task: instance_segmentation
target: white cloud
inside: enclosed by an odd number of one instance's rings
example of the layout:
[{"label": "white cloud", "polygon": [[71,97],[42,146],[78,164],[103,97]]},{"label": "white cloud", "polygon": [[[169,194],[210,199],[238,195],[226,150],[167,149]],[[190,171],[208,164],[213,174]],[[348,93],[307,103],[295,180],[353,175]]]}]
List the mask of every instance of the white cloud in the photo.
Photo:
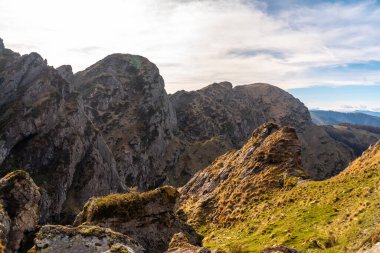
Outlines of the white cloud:
[{"label": "white cloud", "polygon": [[[80,0],[53,1],[49,0],[0,0],[0,34],[7,46],[22,53],[37,51],[53,65],[72,64],[76,71],[81,70],[107,55],[116,52],[138,54],[145,56],[158,65],[166,81],[167,91],[172,92],[181,89],[196,89],[213,82],[228,80],[236,84],[259,82],[267,82],[286,88],[328,83],[340,84],[377,83],[380,74],[369,71],[353,75],[311,73],[312,69],[380,59],[380,46],[378,40],[380,36],[380,8],[368,0],[354,5],[332,4],[322,4],[311,7],[291,8],[279,12],[274,16],[265,12],[262,6],[237,0],[176,1],[172,0]],[[246,56],[230,52],[248,52]]]}]

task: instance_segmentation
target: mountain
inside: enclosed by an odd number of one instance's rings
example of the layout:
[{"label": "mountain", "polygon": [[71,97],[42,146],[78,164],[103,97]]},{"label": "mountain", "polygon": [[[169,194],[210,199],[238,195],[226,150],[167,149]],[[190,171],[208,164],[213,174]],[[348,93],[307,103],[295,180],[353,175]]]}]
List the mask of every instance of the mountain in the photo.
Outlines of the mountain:
[{"label": "mountain", "polygon": [[71,90],[70,84],[66,82],[54,68],[50,67],[42,57],[36,53],[21,56],[7,49],[1,49],[0,55],[0,176],[21,168],[28,171],[36,183],[42,190],[42,199],[41,222],[58,222],[62,220],[62,216],[73,217],[81,206],[92,196],[102,195],[125,190],[125,187],[118,174],[114,157],[101,134],[86,115],[82,99],[79,93]]},{"label": "mountain", "polygon": [[377,117],[380,117],[380,112],[376,111],[361,110],[357,110],[353,112],[362,113],[369,115]]},{"label": "mountain", "polygon": [[380,217],[377,212],[380,205],[378,194],[380,178],[380,142],[372,146],[346,169],[335,177],[320,182],[306,180],[300,162],[300,144],[293,129],[285,127],[281,128],[272,124],[266,124],[255,131],[250,139],[240,150],[234,151],[218,158],[214,163],[196,174],[180,191],[182,195],[180,205],[180,210],[188,220],[201,233],[206,236],[203,242],[209,248],[222,248],[228,251],[249,252],[263,252],[274,245],[283,245],[295,248],[304,252],[360,252],[375,245],[379,240],[379,232]]},{"label": "mountain", "polygon": [[[44,242],[44,235],[59,238],[59,234],[68,235],[72,234],[81,239],[88,229],[99,233],[91,234],[91,242],[119,233],[125,233],[128,238],[117,236],[126,248],[131,237],[138,241],[138,246],[166,249],[174,234],[183,232],[195,250],[201,247],[193,234],[183,230],[187,225],[181,221],[183,213],[175,214],[173,209],[177,206],[168,195],[153,194],[141,195],[131,193],[152,190],[167,185],[178,187],[193,181],[192,177],[224,154],[232,164],[234,158],[227,155],[245,149],[263,174],[256,187],[250,188],[250,183],[238,185],[227,180],[227,184],[243,192],[247,189],[245,201],[255,200],[268,182],[276,193],[284,187],[275,183],[279,180],[285,185],[301,178],[322,180],[336,175],[380,137],[378,128],[365,126],[318,126],[313,124],[307,108],[290,94],[272,85],[260,83],[237,86],[227,82],[215,83],[196,91],[180,91],[170,95],[166,93],[163,79],[156,65],[144,57],[126,54],[112,54],[75,74],[69,64],[54,69],[37,53],[21,55],[5,48],[1,40],[0,47],[0,177],[6,177],[21,169],[26,171],[39,193],[38,217],[30,221],[30,226],[20,226],[22,238],[11,239],[7,244],[23,247],[23,240],[29,246],[38,228],[35,224],[58,226],[41,228],[42,233],[35,236]],[[136,199],[147,199],[141,196],[155,196],[142,206],[151,216],[137,216],[130,220],[125,217],[111,216],[103,220],[82,219],[85,226],[93,221],[94,231],[87,227],[71,228],[65,225],[72,224],[86,203],[96,203],[96,199],[106,200],[118,196],[112,206],[117,210],[119,204],[136,205]],[[4,201],[0,210],[2,237],[7,239],[15,217],[11,201]],[[247,141],[252,143],[251,133],[256,130],[260,132],[256,138],[269,146],[257,144],[257,148],[248,152]],[[222,221],[230,221],[234,219],[226,209],[219,210],[216,205],[216,217]],[[253,176],[245,168],[234,166],[242,175],[254,180]],[[267,163],[273,163],[270,170],[277,173],[274,177],[265,175]],[[154,223],[157,219],[167,225],[166,233],[159,233],[161,227]],[[132,232],[127,229],[111,225],[114,220],[136,230]],[[236,172],[227,170],[219,175],[223,180]],[[98,227],[111,227],[113,231],[109,232]],[[221,201],[220,196],[216,194],[213,201]],[[240,198],[230,189],[228,194]],[[41,244],[36,244],[36,250],[40,250]],[[100,245],[112,245],[111,241]],[[156,205],[163,202],[170,205]],[[13,187],[5,187],[9,192]]]},{"label": "mountain", "polygon": [[136,186],[141,189],[150,189],[160,186],[165,179],[165,174],[159,167],[161,161],[176,130],[176,117],[164,87],[164,81],[155,65],[144,57],[132,55],[114,54],[107,57],[84,70],[75,74],[73,86],[81,95],[83,99],[86,113],[91,120],[101,133],[115,158],[118,172],[124,182],[128,186]]},{"label": "mountain", "polygon": [[[234,149],[239,149],[248,139],[251,132],[265,122],[272,121],[284,126],[288,125],[295,128],[301,144],[302,165],[312,179],[323,179],[339,173],[344,167],[378,138],[373,132],[368,132],[368,138],[361,138],[361,145],[345,140],[355,134],[349,129],[342,134],[338,131],[329,131],[312,123],[308,110],[303,104],[288,93],[272,85],[260,83],[233,87],[231,83],[225,82],[212,84],[200,90],[188,92],[182,90],[169,96],[164,89],[164,81],[155,65],[144,57],[125,54],[114,54],[106,57],[84,70],[74,74],[70,65],[64,65],[54,70],[37,52],[21,56],[4,47],[1,42],[0,64],[0,177],[17,169],[26,169],[42,191],[42,222],[70,223],[86,201],[91,197],[126,191],[130,186],[144,191],[164,185],[183,186],[199,170],[209,165],[217,157]],[[360,133],[365,134],[364,128]]]},{"label": "mountain", "polygon": [[[301,145],[303,166],[311,178],[319,180],[330,177],[338,173],[344,168],[355,158],[355,152],[351,142],[341,142],[348,136],[343,136],[339,139],[331,137],[324,127],[313,124],[308,110],[303,103],[288,93],[275,86],[261,83],[232,87],[232,83],[225,82],[221,83],[215,83],[197,91],[179,91],[169,97],[177,114],[178,127],[181,140],[185,140],[185,147],[180,148],[185,150],[180,156],[179,162],[173,164],[173,169],[168,169],[169,183],[181,182],[180,186],[187,182],[196,171],[209,165],[217,156],[234,149],[239,149],[248,139],[253,130],[265,122],[272,121],[282,126],[291,126],[296,129]],[[369,141],[367,147],[379,138],[372,133],[367,133],[376,140]],[[365,138],[363,143],[371,139]],[[359,150],[362,152],[367,148]]]},{"label": "mountain", "polygon": [[380,126],[380,117],[373,116],[363,113],[346,113],[331,111],[312,110],[310,113],[313,122],[318,125],[335,125],[343,123],[355,124],[357,125]]}]

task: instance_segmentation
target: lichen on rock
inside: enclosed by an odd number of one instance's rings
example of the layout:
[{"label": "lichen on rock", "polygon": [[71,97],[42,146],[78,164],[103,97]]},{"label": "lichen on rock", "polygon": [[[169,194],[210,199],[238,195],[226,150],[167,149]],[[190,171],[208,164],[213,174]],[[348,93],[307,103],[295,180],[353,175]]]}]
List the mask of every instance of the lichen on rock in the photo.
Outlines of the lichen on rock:
[{"label": "lichen on rock", "polygon": [[63,226],[57,225],[46,225],[41,228],[37,234],[35,240],[35,246],[27,252],[32,253],[50,253],[85,252],[102,253],[109,252],[132,253],[141,253],[145,252],[145,249],[132,239],[120,233],[115,232],[110,229],[93,226],[87,226],[83,225],[78,227]]}]

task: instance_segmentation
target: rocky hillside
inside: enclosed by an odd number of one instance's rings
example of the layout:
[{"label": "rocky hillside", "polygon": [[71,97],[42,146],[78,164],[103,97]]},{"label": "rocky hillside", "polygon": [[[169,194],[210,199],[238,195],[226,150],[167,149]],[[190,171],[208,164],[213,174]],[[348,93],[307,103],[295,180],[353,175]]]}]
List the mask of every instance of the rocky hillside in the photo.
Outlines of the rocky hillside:
[{"label": "rocky hillside", "polygon": [[212,165],[197,173],[180,191],[182,195],[180,204],[183,210],[187,215],[189,222],[193,224],[202,224],[209,223],[221,225],[226,224],[230,224],[239,219],[247,210],[247,208],[258,202],[264,201],[273,191],[294,186],[297,182],[307,177],[301,166],[301,147],[294,129],[286,127],[281,128],[277,125],[272,123],[266,123],[255,130],[248,142],[239,151],[233,151],[222,156],[215,160]]},{"label": "rocky hillside", "polygon": [[358,125],[344,124],[329,126],[323,126],[326,132],[334,139],[338,142],[343,143],[348,146],[352,149],[356,157],[360,156],[368,147],[368,143],[376,143],[380,138],[380,127]]},{"label": "rocky hillside", "polygon": [[289,128],[268,128],[268,124],[256,130],[248,142],[242,149],[220,157],[210,166],[197,173],[193,179],[179,191],[184,194],[181,199],[181,207],[189,221],[197,227],[198,231],[205,235],[204,244],[211,248],[223,247],[228,250],[243,252],[259,252],[274,245],[284,245],[296,248],[304,252],[354,252],[370,248],[380,241],[380,216],[378,212],[380,205],[379,197],[380,181],[380,142],[373,146],[345,170],[335,177],[319,182],[307,180],[301,180],[304,176],[300,167],[299,156],[300,148],[295,135]]},{"label": "rocky hillside", "polygon": [[[311,178],[319,180],[333,176],[347,166],[355,157],[355,146],[349,145],[352,143],[340,141],[346,137],[332,138],[325,128],[314,125],[307,108],[298,100],[286,92],[274,86],[266,84],[255,84],[232,87],[231,83],[225,82],[210,85],[200,90],[188,92],[180,91],[169,97],[177,113],[177,120],[181,138],[191,143],[187,144],[182,158],[175,169],[168,170],[169,175],[176,173],[172,178],[171,182],[177,182],[184,178],[190,179],[194,172],[206,166],[217,157],[212,155],[223,154],[228,151],[241,147],[248,139],[253,130],[265,122],[272,121],[282,126],[291,126],[296,129],[302,148],[302,160],[303,166]],[[361,142],[367,143],[366,147],[378,140],[378,136],[368,133],[375,141],[366,139]],[[210,148],[203,148],[203,146],[217,146],[216,153],[210,153]],[[185,151],[193,146],[197,147],[197,152]],[[185,161],[182,165],[181,161]]]},{"label": "rocky hillside", "polygon": [[211,252],[201,246],[201,236],[180,217],[175,213],[179,194],[175,188],[168,186],[144,193],[133,192],[125,194],[114,194],[99,198],[91,198],[75,221],[74,226],[50,225],[39,226],[41,211],[44,204],[41,198],[42,189],[38,188],[27,172],[19,170],[10,173],[0,179],[0,252],[12,253],[21,252],[34,253],[38,252],[45,253],[76,252],[84,253],[88,252],[97,253],[122,253],[165,252],[205,252]]}]

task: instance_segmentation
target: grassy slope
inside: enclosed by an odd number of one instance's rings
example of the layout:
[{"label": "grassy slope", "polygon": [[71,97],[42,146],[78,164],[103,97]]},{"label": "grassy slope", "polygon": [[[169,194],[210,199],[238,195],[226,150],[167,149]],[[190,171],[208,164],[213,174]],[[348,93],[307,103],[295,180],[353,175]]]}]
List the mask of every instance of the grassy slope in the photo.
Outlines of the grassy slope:
[{"label": "grassy slope", "polygon": [[212,248],[238,249],[244,252],[258,252],[266,247],[278,244],[282,244],[293,247],[306,252],[353,252],[364,246],[368,246],[378,239],[380,233],[378,225],[380,221],[380,143],[374,148],[370,149],[361,157],[352,163],[348,169],[337,176],[328,180],[320,182],[308,182],[297,186],[289,190],[282,190],[274,194],[270,200],[258,204],[246,212],[245,217],[233,227],[219,228],[203,226],[198,228],[199,232],[207,236],[204,241],[205,246]]}]

